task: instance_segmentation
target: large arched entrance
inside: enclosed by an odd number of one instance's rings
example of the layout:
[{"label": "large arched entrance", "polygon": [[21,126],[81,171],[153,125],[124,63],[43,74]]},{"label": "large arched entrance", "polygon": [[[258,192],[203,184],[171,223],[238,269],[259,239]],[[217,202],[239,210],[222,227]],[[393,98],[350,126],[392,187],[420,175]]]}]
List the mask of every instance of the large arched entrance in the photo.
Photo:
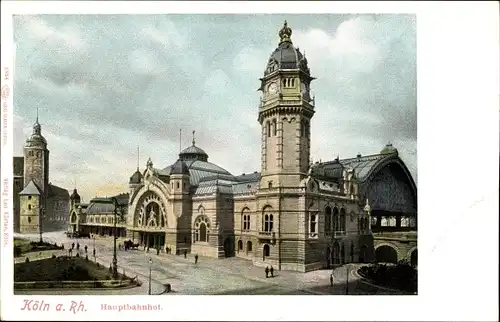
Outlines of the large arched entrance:
[{"label": "large arched entrance", "polygon": [[397,253],[397,252],[393,247],[385,245],[381,245],[383,246],[378,247],[375,252],[375,257],[377,262],[392,263],[397,263],[398,258]]},{"label": "large arched entrance", "polygon": [[417,267],[418,264],[417,249],[416,249],[412,251],[411,254],[410,258],[410,262],[413,267]]}]

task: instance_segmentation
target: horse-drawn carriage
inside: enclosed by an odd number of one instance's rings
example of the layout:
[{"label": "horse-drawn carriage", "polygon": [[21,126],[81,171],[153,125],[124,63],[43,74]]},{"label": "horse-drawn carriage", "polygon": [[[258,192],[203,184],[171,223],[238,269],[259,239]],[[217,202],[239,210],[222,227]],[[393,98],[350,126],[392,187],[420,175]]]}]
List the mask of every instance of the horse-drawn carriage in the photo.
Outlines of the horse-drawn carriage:
[{"label": "horse-drawn carriage", "polygon": [[139,243],[134,243],[130,240],[124,242],[124,246],[125,250],[134,249],[138,249],[139,245]]}]

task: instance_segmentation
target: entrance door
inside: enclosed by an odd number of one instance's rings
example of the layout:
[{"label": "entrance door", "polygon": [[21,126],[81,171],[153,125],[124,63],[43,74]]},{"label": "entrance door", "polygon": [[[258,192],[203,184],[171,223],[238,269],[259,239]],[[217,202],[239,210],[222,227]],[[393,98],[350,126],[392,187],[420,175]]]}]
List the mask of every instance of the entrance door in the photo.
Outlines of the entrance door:
[{"label": "entrance door", "polygon": [[230,257],[232,256],[234,252],[233,245],[232,241],[230,237],[227,237],[224,242],[224,251],[225,257]]}]

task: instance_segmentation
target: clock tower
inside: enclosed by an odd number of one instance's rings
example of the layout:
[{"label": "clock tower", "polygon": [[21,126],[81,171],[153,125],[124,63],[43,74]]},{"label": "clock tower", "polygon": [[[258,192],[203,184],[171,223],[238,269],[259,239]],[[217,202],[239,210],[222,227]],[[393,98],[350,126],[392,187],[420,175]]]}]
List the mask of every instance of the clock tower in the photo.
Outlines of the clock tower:
[{"label": "clock tower", "polygon": [[279,32],[280,42],[269,58],[259,90],[262,91],[258,120],[262,128],[261,157],[261,188],[284,187],[298,187],[300,182],[306,175],[309,167],[310,153],[310,133],[311,119],[314,114],[314,102],[310,94],[310,86],[313,78],[307,65],[307,59],[298,49],[294,47],[291,39],[292,31],[285,20],[283,28]]}]

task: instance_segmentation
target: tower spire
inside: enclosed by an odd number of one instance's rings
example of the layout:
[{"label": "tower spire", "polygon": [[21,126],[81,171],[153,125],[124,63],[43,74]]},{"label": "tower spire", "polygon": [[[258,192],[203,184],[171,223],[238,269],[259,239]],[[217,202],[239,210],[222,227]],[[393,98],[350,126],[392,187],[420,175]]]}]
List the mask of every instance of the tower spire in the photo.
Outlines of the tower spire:
[{"label": "tower spire", "polygon": [[139,143],[137,146],[137,171],[139,171],[139,160],[140,156],[139,151],[140,153],[139,147]]},{"label": "tower spire", "polygon": [[36,109],[37,113],[36,114],[36,123],[39,123],[39,108],[37,105]]},{"label": "tower spire", "polygon": [[193,130],[192,133],[193,134],[192,145],[195,146],[195,130]]},{"label": "tower spire", "polygon": [[178,129],[180,130],[179,143],[179,153],[183,152],[182,151],[182,128]]}]

